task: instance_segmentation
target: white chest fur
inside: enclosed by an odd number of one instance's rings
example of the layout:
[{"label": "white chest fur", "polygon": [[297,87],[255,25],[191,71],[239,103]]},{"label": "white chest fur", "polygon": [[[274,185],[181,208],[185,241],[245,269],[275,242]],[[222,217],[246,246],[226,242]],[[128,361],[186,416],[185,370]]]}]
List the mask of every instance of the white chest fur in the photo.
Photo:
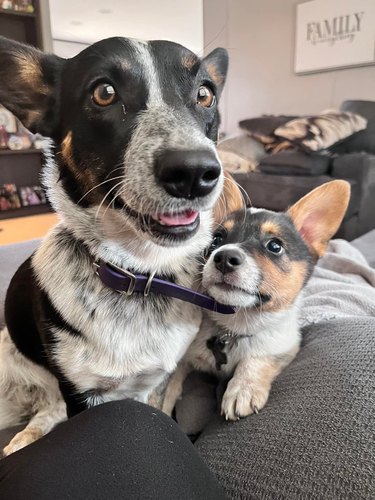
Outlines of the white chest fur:
[{"label": "white chest fur", "polygon": [[[227,376],[233,373],[239,361],[246,357],[260,358],[267,356],[282,356],[298,346],[300,341],[300,334],[298,320],[298,300],[290,309],[277,312],[264,313],[260,314],[256,311],[241,310],[234,315],[225,316],[213,313],[204,313],[199,333],[191,345],[186,355],[185,359],[198,370],[211,372],[219,376]],[[224,350],[226,354],[227,362],[221,366],[220,372],[216,368],[216,360],[212,351],[207,346],[208,340],[226,330],[230,331],[235,335]]]},{"label": "white chest fur", "polygon": [[[60,241],[55,234],[51,234],[34,257],[33,264],[42,287],[47,293],[54,307],[72,328],[81,334],[75,335],[63,328],[51,327],[56,342],[53,352],[54,359],[62,372],[75,386],[79,392],[92,391],[92,403],[128,397],[145,402],[148,395],[162,380],[166,373],[172,372],[197,333],[201,322],[201,310],[187,303],[154,295],[146,298],[139,294],[129,297],[106,288],[95,274],[91,259],[83,253]],[[194,260],[190,259],[189,265],[192,272],[181,276],[177,275],[177,281],[186,286],[191,286],[194,274]]]}]

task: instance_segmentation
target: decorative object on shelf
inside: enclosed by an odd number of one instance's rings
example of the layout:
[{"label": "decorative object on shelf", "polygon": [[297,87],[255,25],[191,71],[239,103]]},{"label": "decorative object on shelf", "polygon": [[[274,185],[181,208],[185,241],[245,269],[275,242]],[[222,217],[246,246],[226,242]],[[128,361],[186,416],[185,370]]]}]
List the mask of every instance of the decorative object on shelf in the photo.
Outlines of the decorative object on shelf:
[{"label": "decorative object on shelf", "polygon": [[3,0],[2,5],[1,3],[1,8],[5,10],[13,10],[13,4],[12,0]]},{"label": "decorative object on shelf", "polygon": [[3,149],[7,149],[8,145],[8,134],[4,126],[5,125],[0,125],[0,150]]},{"label": "decorative object on shelf", "polygon": [[19,150],[30,149],[32,145],[32,143],[29,137],[25,135],[26,136],[11,135],[8,140],[7,144],[9,149],[12,150]]},{"label": "decorative object on shelf", "polygon": [[19,190],[22,202],[22,206],[29,206],[46,204],[46,198],[44,192],[40,186],[27,186],[23,187],[20,187]]},{"label": "decorative object on shelf", "polygon": [[0,126],[3,126],[8,133],[16,133],[17,131],[17,120],[16,118],[11,112],[1,105],[0,106]]},{"label": "decorative object on shelf", "polygon": [[297,5],[295,47],[295,73],[306,73],[324,71],[353,66],[361,66],[375,63],[375,54],[374,50],[375,42],[375,0],[314,0]]},{"label": "decorative object on shelf", "polygon": [[34,8],[33,1],[31,0],[3,0],[1,4],[1,8],[5,10],[11,10],[15,11],[20,12],[34,13]]},{"label": "decorative object on shelf", "polygon": [[21,202],[15,184],[3,184],[0,188],[0,211],[11,210],[21,208]]}]

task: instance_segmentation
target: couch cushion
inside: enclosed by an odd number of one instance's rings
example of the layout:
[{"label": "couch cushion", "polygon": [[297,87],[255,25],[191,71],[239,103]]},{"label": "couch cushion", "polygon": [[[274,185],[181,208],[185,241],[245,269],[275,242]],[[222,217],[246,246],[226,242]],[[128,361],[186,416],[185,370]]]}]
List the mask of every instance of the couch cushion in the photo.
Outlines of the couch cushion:
[{"label": "couch cushion", "polygon": [[307,151],[318,151],[325,150],[355,133],[366,128],[367,124],[367,120],[360,115],[348,112],[328,111],[319,115],[299,118],[286,123],[277,128],[274,132],[276,136],[286,140]]},{"label": "couch cushion", "polygon": [[196,443],[197,449],[224,487],[229,498],[244,499],[260,499],[287,498],[291,500],[305,498],[374,498],[373,471],[375,467],[375,455],[371,437],[375,433],[373,414],[375,401],[373,389],[375,345],[373,341],[375,318],[360,317],[323,323],[305,329],[302,349],[296,358],[274,382],[269,401],[261,412],[235,423],[227,423],[218,418],[211,423]]},{"label": "couch cushion", "polygon": [[239,122],[239,127],[243,130],[248,134],[258,140],[264,144],[268,144],[274,142],[276,138],[273,133],[276,128],[289,121],[297,117],[296,116],[274,115],[262,115],[264,116],[243,120]]},{"label": "couch cushion", "polygon": [[351,244],[361,251],[367,260],[370,265],[375,268],[375,229],[350,242]]},{"label": "couch cushion", "polygon": [[265,152],[264,147],[260,142],[245,134],[237,135],[236,136],[227,138],[220,142],[217,147],[218,151],[223,151],[235,153],[242,157],[252,161],[258,163],[261,158],[265,156]]},{"label": "couch cushion", "polygon": [[0,246],[0,264],[1,262],[0,271],[0,329],[4,322],[4,304],[6,292],[11,279],[20,265],[31,255],[40,244],[40,240],[36,239],[20,243],[8,245]]},{"label": "couch cushion", "polygon": [[347,100],[342,103],[341,110],[359,114],[368,120],[367,128],[354,134],[345,140],[331,148],[332,153],[342,154],[356,152],[365,152],[375,154],[375,101],[351,100]]},{"label": "couch cushion", "polygon": [[307,154],[303,152],[294,150],[295,151],[284,151],[263,157],[260,161],[258,168],[259,171],[266,173],[277,175],[306,175],[319,176],[327,173],[330,167],[331,159],[329,156],[314,154]]}]

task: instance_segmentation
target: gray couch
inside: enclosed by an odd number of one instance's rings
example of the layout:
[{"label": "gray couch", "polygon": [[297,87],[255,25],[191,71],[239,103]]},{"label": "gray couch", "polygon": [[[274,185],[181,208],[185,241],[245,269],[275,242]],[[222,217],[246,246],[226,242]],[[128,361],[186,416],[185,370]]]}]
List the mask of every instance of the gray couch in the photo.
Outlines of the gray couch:
[{"label": "gray couch", "polygon": [[[235,423],[227,423],[218,417],[211,421],[195,444],[199,452],[219,479],[231,499],[346,499],[350,500],[375,498],[374,472],[375,468],[375,454],[373,445],[374,429],[374,347],[375,317],[359,317],[344,321],[333,321],[306,328],[303,332],[303,346],[297,358],[279,377],[274,384],[268,404],[260,413]],[[23,244],[0,247],[0,294],[4,292],[11,277],[17,266],[31,253],[38,243],[34,241]],[[367,257],[371,264],[375,267],[375,231],[353,242]],[[0,445],[7,441],[15,430],[0,431]],[[0,324],[2,307],[0,302]]]},{"label": "gray couch", "polygon": [[317,186],[334,179],[344,179],[350,182],[352,190],[351,201],[344,220],[336,236],[350,241],[366,233],[375,227],[375,101],[344,101],[341,107],[342,111],[360,114],[368,120],[367,128],[338,143],[330,148],[330,155],[310,154],[300,151],[283,151],[279,153],[263,155],[259,162],[258,171],[249,173],[238,173],[234,175],[235,180],[242,186],[249,196],[253,206],[278,211],[284,210]]}]

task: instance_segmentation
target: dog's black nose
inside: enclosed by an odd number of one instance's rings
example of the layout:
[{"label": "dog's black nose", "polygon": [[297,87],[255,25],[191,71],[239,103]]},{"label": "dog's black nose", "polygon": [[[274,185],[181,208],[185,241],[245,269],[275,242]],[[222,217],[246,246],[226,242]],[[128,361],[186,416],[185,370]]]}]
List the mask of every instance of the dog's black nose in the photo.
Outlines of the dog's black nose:
[{"label": "dog's black nose", "polygon": [[186,151],[170,150],[164,152],[158,159],[156,165],[156,176],[158,180],[168,193],[177,198],[181,198],[192,199],[208,195],[213,190],[217,183],[221,172],[221,167],[213,152],[207,151]]},{"label": "dog's black nose", "polygon": [[235,271],[245,260],[245,254],[238,249],[232,248],[233,249],[222,250],[217,252],[214,256],[215,267],[223,273],[227,273]]}]

